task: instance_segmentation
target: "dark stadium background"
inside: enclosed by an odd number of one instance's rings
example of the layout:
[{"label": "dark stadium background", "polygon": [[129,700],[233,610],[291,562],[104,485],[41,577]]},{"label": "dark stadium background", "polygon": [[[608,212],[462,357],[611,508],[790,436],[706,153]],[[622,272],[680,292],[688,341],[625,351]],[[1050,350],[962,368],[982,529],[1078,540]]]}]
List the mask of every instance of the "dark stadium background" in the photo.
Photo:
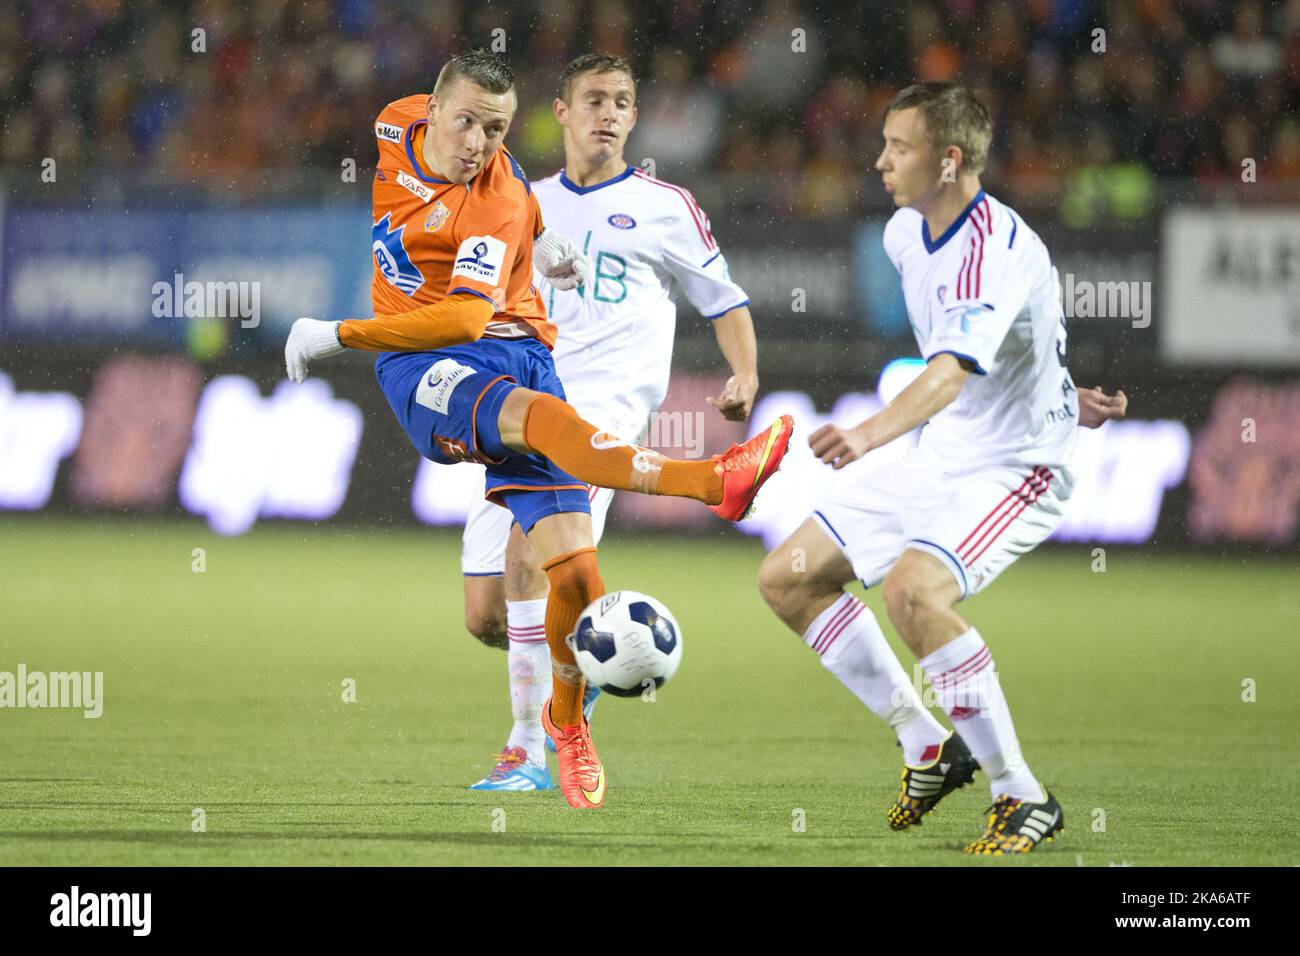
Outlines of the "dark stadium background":
[{"label": "dark stadium background", "polygon": [[[279,353],[289,321],[301,314],[330,318],[366,314],[368,188],[375,154],[369,120],[392,97],[427,88],[445,56],[466,44],[502,45],[517,71],[520,107],[509,143],[535,179],[562,166],[561,141],[549,107],[563,63],[590,47],[627,55],[640,73],[640,116],[628,157],[693,190],[754,305],[764,389],[807,392],[824,412],[841,393],[871,390],[888,359],[915,354],[894,277],[879,249],[879,231],[891,208],[873,170],[883,104],[910,79],[960,77],[976,86],[994,109],[997,130],[985,187],[1017,207],[1048,243],[1065,283],[1150,283],[1153,310],[1146,328],[1122,316],[1070,319],[1070,365],[1077,384],[1125,388],[1134,420],[1181,420],[1191,436],[1185,472],[1159,503],[1159,542],[1295,548],[1300,459],[1289,433],[1300,396],[1300,124],[1300,3],[1029,2],[859,3],[372,3],[18,3],[0,11],[0,160],[4,191],[0,284],[1,402],[40,392],[68,392],[83,408],[82,430],[55,451],[26,436],[37,412],[10,412],[0,508],[182,514],[176,488],[198,398],[216,375],[247,375],[266,396],[282,377]],[[315,372],[363,412],[365,428],[338,521],[414,520],[405,493],[417,465],[374,390],[366,357],[352,356]],[[236,318],[154,318],[144,284],[197,279],[261,281],[261,324],[245,329]],[[722,367],[706,321],[681,308],[676,356],[680,390],[695,396],[687,375],[718,376]],[[1241,415],[1256,418],[1256,441],[1231,443]],[[708,417],[710,449],[737,436]],[[635,503],[619,502],[622,528],[640,525]],[[1231,312],[1202,292],[1232,292]],[[1190,510],[1214,514],[1189,531]]]}]

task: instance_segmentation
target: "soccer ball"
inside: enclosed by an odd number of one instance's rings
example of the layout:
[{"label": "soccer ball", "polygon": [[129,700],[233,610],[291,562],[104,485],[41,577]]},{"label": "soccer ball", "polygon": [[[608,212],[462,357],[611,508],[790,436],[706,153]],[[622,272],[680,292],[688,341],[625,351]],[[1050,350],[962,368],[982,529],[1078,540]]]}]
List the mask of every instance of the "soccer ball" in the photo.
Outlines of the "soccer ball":
[{"label": "soccer ball", "polygon": [[680,628],[670,611],[655,598],[633,591],[624,590],[607,594],[596,600],[582,612],[571,640],[579,668],[588,682],[613,695],[627,697],[637,696],[647,687],[658,686],[671,679],[679,667],[682,653]]}]

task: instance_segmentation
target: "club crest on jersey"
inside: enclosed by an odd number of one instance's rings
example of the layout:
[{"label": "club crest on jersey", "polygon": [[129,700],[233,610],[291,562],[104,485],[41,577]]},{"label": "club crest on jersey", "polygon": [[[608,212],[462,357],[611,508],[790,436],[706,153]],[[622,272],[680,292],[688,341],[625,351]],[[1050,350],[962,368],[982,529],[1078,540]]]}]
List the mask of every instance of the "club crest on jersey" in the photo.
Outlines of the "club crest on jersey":
[{"label": "club crest on jersey", "polygon": [[620,229],[629,230],[636,227],[636,222],[630,215],[619,213],[609,215],[607,222],[611,225]]},{"label": "club crest on jersey", "polygon": [[395,143],[400,143],[402,136],[402,128],[392,124],[377,122],[375,126],[375,134],[377,138]]},{"label": "club crest on jersey", "polygon": [[425,232],[437,232],[444,224],[450,215],[450,211],[441,200],[436,201],[432,210],[426,219],[424,225]]},{"label": "club crest on jersey", "polygon": [[377,268],[392,285],[408,296],[413,296],[425,281],[421,272],[413,263],[404,247],[402,236],[406,224],[394,229],[390,228],[391,212],[372,226],[372,246]]},{"label": "club crest on jersey", "polygon": [[498,283],[507,248],[505,242],[490,236],[470,236],[460,243],[452,275],[461,275],[474,280],[495,285]]},{"label": "club crest on jersey", "polygon": [[398,183],[410,192],[426,203],[432,199],[433,195],[433,190],[405,171],[399,171],[397,177]]}]

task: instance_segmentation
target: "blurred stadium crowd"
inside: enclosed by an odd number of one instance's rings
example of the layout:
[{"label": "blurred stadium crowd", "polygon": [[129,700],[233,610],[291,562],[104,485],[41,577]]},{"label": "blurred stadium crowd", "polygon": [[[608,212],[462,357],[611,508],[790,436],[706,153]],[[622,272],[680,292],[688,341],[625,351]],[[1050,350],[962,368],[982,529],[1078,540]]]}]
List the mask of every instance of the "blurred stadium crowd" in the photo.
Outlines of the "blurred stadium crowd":
[{"label": "blurred stadium crowd", "polygon": [[805,216],[837,215],[878,199],[862,175],[878,151],[881,109],[896,90],[914,79],[962,78],[986,94],[998,126],[988,179],[1019,202],[1058,202],[1064,221],[1085,225],[1099,207],[1115,218],[1141,218],[1149,212],[1161,177],[1180,177],[1204,187],[1241,181],[1243,160],[1255,160],[1259,182],[1295,184],[1300,172],[1300,0],[921,0],[914,2],[751,0],[526,0],[522,2],[331,0],[190,0],[23,0],[0,9],[0,168],[28,168],[50,155],[78,167],[142,171],[164,183],[236,178],[254,169],[335,170],[349,156],[364,170],[374,159],[369,119],[391,98],[430,88],[439,65],[455,50],[502,40],[516,71],[521,106],[509,142],[533,177],[547,175],[561,164],[559,132],[549,113],[557,75],[568,58],[594,48],[628,56],[640,73],[640,120],[629,147],[634,158],[653,157],[660,175],[758,181],[771,209],[796,209]]}]

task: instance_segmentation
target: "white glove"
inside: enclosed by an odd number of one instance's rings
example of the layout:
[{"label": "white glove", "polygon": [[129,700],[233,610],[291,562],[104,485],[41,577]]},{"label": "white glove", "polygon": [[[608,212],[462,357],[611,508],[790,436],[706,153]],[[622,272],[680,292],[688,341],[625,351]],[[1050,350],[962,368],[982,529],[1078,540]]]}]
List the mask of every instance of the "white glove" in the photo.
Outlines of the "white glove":
[{"label": "white glove", "polygon": [[544,229],[534,240],[532,263],[554,288],[563,291],[572,290],[585,281],[590,272],[590,260],[564,236],[549,229]]},{"label": "white glove", "polygon": [[308,363],[313,360],[339,354],[345,349],[338,339],[339,322],[314,320],[309,318],[299,318],[292,326],[285,348],[286,371],[289,379],[300,384],[306,377]]}]

